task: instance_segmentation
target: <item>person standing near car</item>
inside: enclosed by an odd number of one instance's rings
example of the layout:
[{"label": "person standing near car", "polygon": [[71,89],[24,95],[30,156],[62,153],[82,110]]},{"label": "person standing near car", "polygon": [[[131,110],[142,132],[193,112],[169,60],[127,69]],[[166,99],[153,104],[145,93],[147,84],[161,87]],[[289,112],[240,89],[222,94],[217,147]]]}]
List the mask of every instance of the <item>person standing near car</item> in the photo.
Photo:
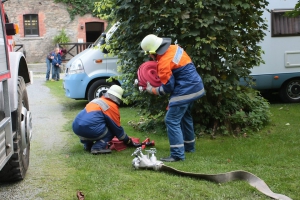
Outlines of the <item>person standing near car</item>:
[{"label": "person standing near car", "polygon": [[193,102],[205,95],[204,85],[201,78],[187,53],[179,45],[171,45],[171,38],[162,38],[155,36],[157,35],[149,34],[141,41],[141,47],[153,60],[157,61],[157,73],[162,83],[162,85],[158,87],[153,87],[148,81],[146,89],[148,93],[156,95],[163,95],[169,93],[170,97],[168,106],[168,110],[166,114],[165,121],[170,147],[170,156],[165,158],[161,158],[160,161],[171,162],[185,160],[185,152],[195,152],[195,137],[193,124],[192,111]]},{"label": "person standing near car", "polygon": [[[47,66],[46,73],[46,81],[49,81],[50,74],[52,62],[54,51],[55,53],[55,50],[51,52],[47,55],[46,60],[46,68]],[[53,70],[51,74],[53,75]]]},{"label": "person standing near car", "polygon": [[62,63],[61,54],[60,55],[60,50],[57,46],[57,48],[55,48],[55,52],[53,53],[52,54],[53,57],[52,62],[53,70],[52,77],[52,81],[59,81],[60,79],[60,67]]}]

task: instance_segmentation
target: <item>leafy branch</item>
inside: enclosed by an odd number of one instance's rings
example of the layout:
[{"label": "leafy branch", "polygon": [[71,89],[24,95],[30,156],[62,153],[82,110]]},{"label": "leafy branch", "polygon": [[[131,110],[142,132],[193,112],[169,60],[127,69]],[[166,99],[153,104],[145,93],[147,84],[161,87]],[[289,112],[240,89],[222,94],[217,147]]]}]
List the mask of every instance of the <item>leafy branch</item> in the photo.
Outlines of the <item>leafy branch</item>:
[{"label": "leafy branch", "polygon": [[67,5],[67,10],[70,16],[70,17],[72,21],[76,15],[78,15],[82,16],[89,13],[93,15],[94,5],[95,0],[59,0],[55,0],[55,3],[63,3]]},{"label": "leafy branch", "polygon": [[298,0],[298,2],[295,6],[294,10],[290,11],[287,11],[285,14],[285,16],[290,17],[296,17],[300,15],[300,3]]}]

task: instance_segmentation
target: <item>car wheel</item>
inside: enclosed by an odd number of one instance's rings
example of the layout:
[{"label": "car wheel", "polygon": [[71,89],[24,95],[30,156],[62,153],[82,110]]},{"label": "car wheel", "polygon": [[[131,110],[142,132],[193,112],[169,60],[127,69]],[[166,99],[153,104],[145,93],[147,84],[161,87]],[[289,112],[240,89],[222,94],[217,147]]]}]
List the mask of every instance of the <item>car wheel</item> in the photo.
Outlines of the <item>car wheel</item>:
[{"label": "car wheel", "polygon": [[281,100],[287,103],[296,103],[300,102],[300,79],[293,79],[288,81],[283,84],[280,90],[280,94]]},{"label": "car wheel", "polygon": [[107,82],[106,80],[102,79],[96,81],[89,87],[87,97],[88,95],[88,101],[91,101],[96,98],[100,97],[114,84],[116,83],[112,82]]},{"label": "car wheel", "polygon": [[12,156],[0,172],[0,182],[13,181],[23,180],[27,171],[29,165],[30,147],[30,142],[32,131],[32,120],[31,113],[29,110],[29,106],[27,92],[24,80],[21,76],[18,79],[18,108],[16,112],[16,118],[12,117],[12,123],[16,128],[16,133],[13,139],[14,154]]}]

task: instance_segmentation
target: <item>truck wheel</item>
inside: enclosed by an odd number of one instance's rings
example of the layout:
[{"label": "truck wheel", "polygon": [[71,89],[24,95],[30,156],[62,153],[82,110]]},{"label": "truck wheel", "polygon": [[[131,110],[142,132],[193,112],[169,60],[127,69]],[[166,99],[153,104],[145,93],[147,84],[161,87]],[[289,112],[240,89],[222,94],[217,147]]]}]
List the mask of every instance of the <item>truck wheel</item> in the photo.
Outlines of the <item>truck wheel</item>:
[{"label": "truck wheel", "polygon": [[112,85],[116,83],[110,82],[106,82],[106,80],[102,79],[96,81],[89,87],[88,92],[88,101],[92,101],[95,98],[101,97],[110,87]]},{"label": "truck wheel", "polygon": [[296,103],[300,102],[300,79],[291,79],[293,80],[289,80],[283,84],[280,90],[280,94],[281,100],[287,103]]},{"label": "truck wheel", "polygon": [[[14,119],[12,116],[12,126],[16,127],[15,134],[13,139],[13,143],[14,153],[10,159],[3,168],[0,172],[0,182],[14,181],[23,180],[27,171],[29,165],[30,147],[30,142],[32,130],[31,119],[31,115],[29,110],[29,106],[27,92],[24,80],[21,76],[18,79],[18,108],[16,112],[16,116]],[[21,136],[23,131],[23,137]]]}]

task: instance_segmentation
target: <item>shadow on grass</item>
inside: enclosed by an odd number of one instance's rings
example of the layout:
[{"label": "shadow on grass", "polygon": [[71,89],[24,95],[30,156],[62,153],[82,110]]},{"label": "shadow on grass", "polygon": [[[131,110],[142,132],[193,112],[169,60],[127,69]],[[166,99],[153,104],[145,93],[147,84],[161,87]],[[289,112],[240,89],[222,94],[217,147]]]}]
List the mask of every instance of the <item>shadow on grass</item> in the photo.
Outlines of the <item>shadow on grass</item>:
[{"label": "shadow on grass", "polygon": [[277,92],[265,92],[267,93],[262,93],[261,96],[267,100],[270,104],[280,104],[284,103],[281,99],[279,93]]}]

